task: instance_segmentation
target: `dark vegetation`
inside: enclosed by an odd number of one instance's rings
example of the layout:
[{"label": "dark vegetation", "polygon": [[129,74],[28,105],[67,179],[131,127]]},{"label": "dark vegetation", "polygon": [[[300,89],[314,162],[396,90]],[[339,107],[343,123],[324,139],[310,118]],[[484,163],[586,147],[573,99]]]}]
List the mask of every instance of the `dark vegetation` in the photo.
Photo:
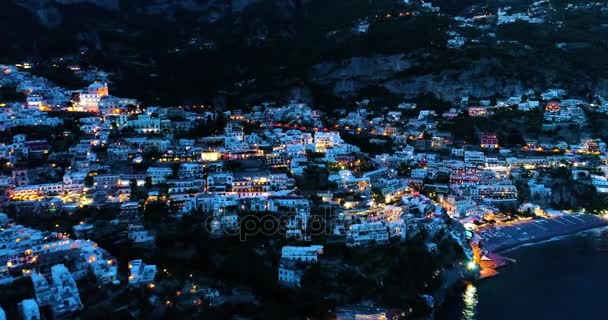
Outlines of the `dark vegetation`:
[{"label": "dark vegetation", "polygon": [[[66,56],[65,63],[75,61],[83,65],[95,65],[114,73],[112,91],[118,95],[137,97],[151,104],[214,104],[221,107],[241,106],[267,100],[288,99],[291,87],[306,88],[316,105],[331,107],[353,101],[335,97],[330,87],[312,84],[309,78],[311,67],[320,62],[341,60],[356,56],[402,53],[417,57],[415,66],[397,77],[406,78],[419,75],[435,74],[447,70],[463,70],[488,59],[492,61],[488,74],[499,80],[518,81],[527,86],[543,86],[565,84],[577,92],[588,92],[597,81],[606,78],[608,66],[604,57],[608,54],[606,28],[599,27],[606,21],[606,15],[598,10],[558,11],[554,14],[565,23],[560,29],[549,24],[533,25],[518,23],[502,26],[497,30],[497,39],[517,41],[522,45],[484,43],[462,50],[445,50],[446,31],[451,22],[448,15],[462,13],[473,4],[494,13],[501,1],[438,1],[445,16],[428,14],[390,19],[382,18],[387,14],[394,14],[409,10],[396,0],[373,0],[331,1],[319,0],[286,2],[273,0],[261,0],[241,12],[226,14],[214,23],[202,22],[199,12],[179,9],[159,16],[146,15],[141,9],[149,4],[142,1],[121,1],[121,11],[108,11],[86,4],[56,5],[63,19],[55,29],[45,28],[30,12],[11,1],[2,1],[0,25],[7,31],[19,25],[20,33],[7,33],[4,42],[8,44],[0,54],[4,61],[19,61],[30,58],[44,62],[53,57]],[[61,68],[43,67],[35,71],[70,87],[80,85],[71,73]],[[371,97],[392,104],[400,98],[373,85],[352,98]],[[357,22],[366,18],[373,23],[366,34],[355,34],[350,31]],[[585,44],[565,50],[554,47],[559,42]],[[510,5],[519,8],[520,3],[510,1]],[[554,1],[560,7],[565,3]]]},{"label": "dark vegetation", "polygon": [[8,87],[0,86],[0,103],[15,102],[21,102],[25,101],[26,97],[24,94],[16,91],[16,87],[14,87],[6,86]]}]

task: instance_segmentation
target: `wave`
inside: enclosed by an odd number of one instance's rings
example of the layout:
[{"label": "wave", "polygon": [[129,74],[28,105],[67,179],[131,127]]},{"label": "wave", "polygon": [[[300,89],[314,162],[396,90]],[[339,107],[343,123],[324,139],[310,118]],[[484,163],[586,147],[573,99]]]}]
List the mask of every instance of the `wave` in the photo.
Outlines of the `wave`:
[{"label": "wave", "polygon": [[570,238],[582,236],[586,234],[595,232],[608,231],[608,226],[600,226],[598,227],[579,231],[573,233],[555,236],[547,239],[536,241],[524,243],[502,251],[506,253],[507,252],[516,250],[520,248],[525,247],[534,246],[546,243],[564,240]]}]

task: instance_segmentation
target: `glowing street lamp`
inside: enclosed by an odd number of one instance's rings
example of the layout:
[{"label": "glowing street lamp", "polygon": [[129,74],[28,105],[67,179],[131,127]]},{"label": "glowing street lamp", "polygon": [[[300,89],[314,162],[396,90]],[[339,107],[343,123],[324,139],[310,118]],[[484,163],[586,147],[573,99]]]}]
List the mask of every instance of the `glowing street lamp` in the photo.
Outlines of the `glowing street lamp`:
[{"label": "glowing street lamp", "polygon": [[479,267],[478,266],[474,261],[469,261],[466,266],[467,269],[471,271],[475,270]]}]

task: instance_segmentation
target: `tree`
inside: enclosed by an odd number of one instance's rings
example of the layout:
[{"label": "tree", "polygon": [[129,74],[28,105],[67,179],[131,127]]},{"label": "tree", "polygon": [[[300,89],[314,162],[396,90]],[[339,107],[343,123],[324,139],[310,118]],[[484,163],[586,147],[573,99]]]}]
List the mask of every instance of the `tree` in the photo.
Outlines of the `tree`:
[{"label": "tree", "polygon": [[137,106],[130,104],[129,103],[126,107],[127,112],[130,113],[136,112],[138,108]]},{"label": "tree", "polygon": [[380,189],[376,187],[373,187],[371,191],[372,193],[372,197],[375,203],[379,204],[383,204],[385,202],[385,198],[382,195],[382,193]]},{"label": "tree", "polygon": [[152,185],[152,178],[150,177],[146,177],[145,180],[145,186],[146,188],[150,188]]},{"label": "tree", "polygon": [[173,175],[170,177],[175,179],[179,177],[179,175],[180,163],[173,163],[172,165],[171,163],[172,174]]},{"label": "tree", "polygon": [[84,179],[84,183],[85,187],[90,188],[94,186],[94,179],[92,175],[87,175]]},{"label": "tree", "polygon": [[167,219],[169,215],[169,208],[166,203],[158,201],[156,202],[152,202],[147,204],[144,210],[144,218],[147,222],[154,223],[159,223]]}]

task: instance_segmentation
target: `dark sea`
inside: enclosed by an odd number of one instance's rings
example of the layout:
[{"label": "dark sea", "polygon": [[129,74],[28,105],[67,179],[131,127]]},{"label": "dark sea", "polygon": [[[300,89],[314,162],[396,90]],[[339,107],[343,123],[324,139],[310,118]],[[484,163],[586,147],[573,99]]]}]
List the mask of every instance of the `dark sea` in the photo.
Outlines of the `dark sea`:
[{"label": "dark sea", "polygon": [[503,253],[503,255],[515,259],[516,263],[511,264],[499,270],[500,275],[464,287],[450,295],[443,306],[435,315],[438,320],[504,320],[547,319],[553,320],[590,319],[608,319],[608,227],[589,231],[544,242],[520,247]]}]

